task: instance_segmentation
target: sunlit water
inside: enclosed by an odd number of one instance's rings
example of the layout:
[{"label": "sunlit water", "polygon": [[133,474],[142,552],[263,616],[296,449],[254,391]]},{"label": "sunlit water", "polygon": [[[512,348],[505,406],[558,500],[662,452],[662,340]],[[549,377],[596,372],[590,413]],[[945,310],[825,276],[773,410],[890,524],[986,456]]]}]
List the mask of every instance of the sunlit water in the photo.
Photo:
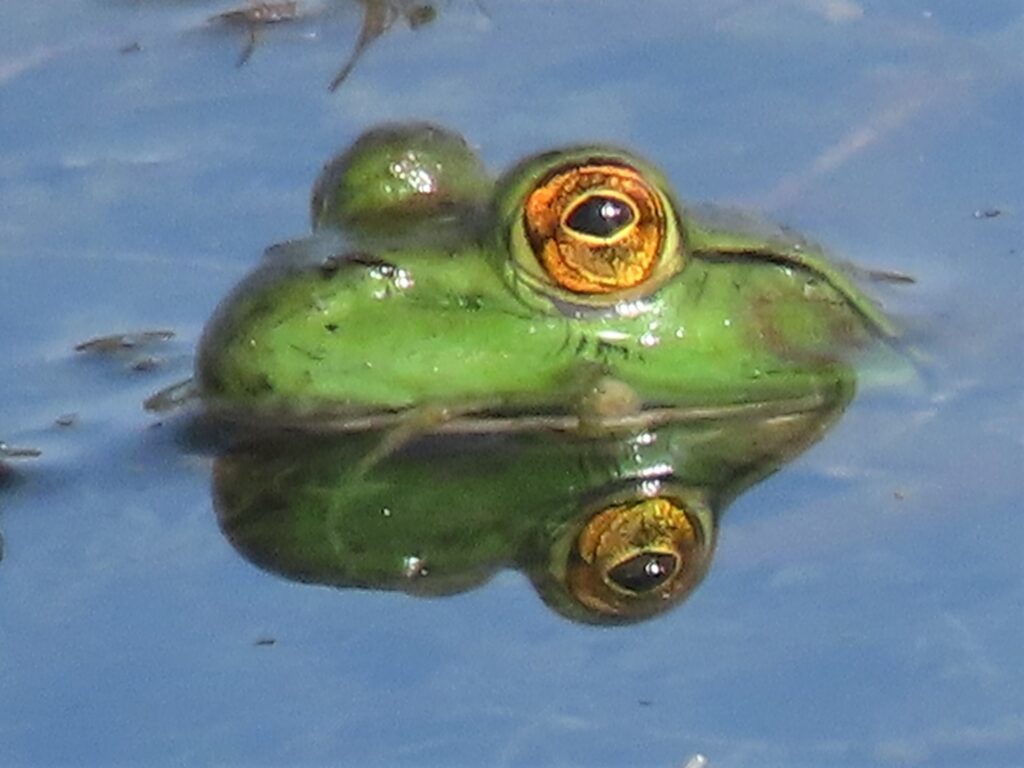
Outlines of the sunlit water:
[{"label": "sunlit water", "polygon": [[[0,764],[681,765],[701,753],[711,766],[810,765],[1020,765],[1024,760],[1022,437],[1024,81],[1024,2],[665,0],[641,3],[453,0],[416,31],[400,20],[370,48],[335,94],[326,90],[359,35],[360,9],[355,3],[303,4],[310,17],[264,29],[242,68],[247,32],[206,23],[232,3],[8,0],[0,30],[0,389],[0,440],[43,455],[10,460],[0,480]],[[209,460],[188,452],[140,403],[154,391],[190,374],[192,346],[215,304],[271,244],[308,231],[308,188],[325,160],[370,124],[401,118],[431,119],[464,132],[496,171],[528,152],[586,139],[633,146],[664,168],[684,198],[748,205],[815,235],[845,259],[915,275],[918,283],[879,291],[907,333],[917,378],[868,371],[860,397],[825,442],[738,500],[724,517],[714,568],[688,602],[662,618],[625,629],[574,624],[550,612],[516,571],[451,599],[306,586],[272,576],[240,558],[220,533],[211,505]],[[104,358],[73,352],[76,343],[104,333],[167,328],[176,338]]]}]

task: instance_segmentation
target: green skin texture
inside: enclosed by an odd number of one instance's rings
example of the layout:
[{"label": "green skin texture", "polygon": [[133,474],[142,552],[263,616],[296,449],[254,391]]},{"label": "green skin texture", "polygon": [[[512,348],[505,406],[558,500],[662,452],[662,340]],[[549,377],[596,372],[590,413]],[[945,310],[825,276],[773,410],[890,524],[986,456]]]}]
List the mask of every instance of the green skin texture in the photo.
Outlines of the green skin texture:
[{"label": "green skin texture", "polygon": [[[577,147],[527,159],[493,185],[462,138],[429,126],[392,126],[372,131],[326,169],[313,195],[314,234],[306,258],[268,259],[225,300],[205,330],[197,359],[197,379],[206,401],[232,406],[313,409],[328,407],[393,410],[428,405],[463,410],[572,409],[597,376],[613,377],[630,386],[645,404],[744,403],[813,393],[848,372],[847,361],[875,338],[893,335],[887,318],[817,248],[793,239],[707,223],[675,201],[666,181],[644,161],[616,148]],[[674,214],[670,226],[679,233],[682,268],[642,287],[609,298],[574,296],[546,282],[522,233],[522,204],[528,190],[551,169],[566,162],[591,159],[628,162],[653,183]],[[416,196],[388,173],[400,157],[432,178],[437,194]],[[326,267],[320,255],[333,237],[333,259]]]},{"label": "green skin texture", "polygon": [[[245,443],[215,462],[213,498],[222,529],[237,551],[261,567],[297,581],[434,596],[452,594],[479,586],[500,568],[515,567],[529,575],[541,596],[555,611],[574,620],[593,623],[619,623],[649,618],[685,598],[684,592],[674,600],[637,601],[635,611],[615,616],[594,613],[573,599],[562,583],[567,551],[589,517],[605,506],[662,492],[681,500],[700,521],[708,548],[693,582],[697,584],[710,564],[720,514],[737,495],[774,472],[822,438],[843,411],[854,391],[846,376],[839,376],[815,401],[707,416],[681,412],[678,419],[656,429],[618,436],[584,437],[571,432],[433,436],[389,455],[366,472],[359,470],[361,459],[374,445],[379,433],[282,437]],[[421,558],[425,572],[412,576],[405,571],[408,556]]]}]

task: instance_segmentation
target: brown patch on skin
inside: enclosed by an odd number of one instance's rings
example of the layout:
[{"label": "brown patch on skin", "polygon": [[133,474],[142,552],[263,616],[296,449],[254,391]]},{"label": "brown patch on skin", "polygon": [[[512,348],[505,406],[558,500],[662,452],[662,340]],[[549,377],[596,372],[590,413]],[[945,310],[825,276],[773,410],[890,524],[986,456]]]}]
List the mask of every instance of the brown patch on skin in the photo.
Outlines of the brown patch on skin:
[{"label": "brown patch on skin", "polygon": [[748,324],[750,329],[746,340],[751,347],[766,346],[775,354],[787,360],[803,364],[818,365],[836,362],[838,350],[858,347],[863,338],[862,327],[852,309],[844,302],[832,302],[834,306],[826,307],[821,299],[807,299],[820,304],[819,310],[826,318],[817,344],[799,344],[789,339],[776,320],[780,315],[772,294],[758,293],[750,299],[748,306],[752,323]]},{"label": "brown patch on skin", "polygon": [[[524,208],[524,220],[527,236],[538,260],[555,283],[568,290],[584,294],[603,294],[636,286],[648,279],[658,263],[666,233],[666,213],[659,197],[638,172],[629,166],[609,163],[598,163],[559,170],[536,187],[527,199]],[[621,224],[609,227],[610,232],[592,233],[578,230],[572,226],[572,221],[583,205],[605,203],[621,211],[625,217]]]},{"label": "brown patch on skin", "polygon": [[767,345],[776,354],[783,354],[787,356],[790,349],[781,331],[774,323],[773,303],[770,298],[759,294],[750,304],[750,313],[755,322],[749,326],[751,329],[746,340],[749,346]]}]

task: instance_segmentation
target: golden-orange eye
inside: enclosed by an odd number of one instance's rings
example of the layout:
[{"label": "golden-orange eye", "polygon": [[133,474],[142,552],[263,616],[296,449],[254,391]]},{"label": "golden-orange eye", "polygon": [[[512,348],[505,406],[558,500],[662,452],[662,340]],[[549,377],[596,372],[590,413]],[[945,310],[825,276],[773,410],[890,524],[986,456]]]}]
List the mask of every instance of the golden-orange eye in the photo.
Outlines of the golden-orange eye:
[{"label": "golden-orange eye", "polygon": [[551,174],[528,195],[524,210],[525,231],[534,253],[548,275],[559,286],[576,293],[601,294],[637,286],[647,280],[657,265],[666,236],[666,212],[660,198],[637,170],[627,165],[608,162],[562,168]]},{"label": "golden-orange eye", "polygon": [[574,600],[603,616],[641,616],[662,610],[669,601],[682,598],[701,578],[708,562],[711,543],[698,518],[689,514],[677,500],[666,497],[652,497],[613,504],[595,513],[577,534],[566,564],[565,585]]}]

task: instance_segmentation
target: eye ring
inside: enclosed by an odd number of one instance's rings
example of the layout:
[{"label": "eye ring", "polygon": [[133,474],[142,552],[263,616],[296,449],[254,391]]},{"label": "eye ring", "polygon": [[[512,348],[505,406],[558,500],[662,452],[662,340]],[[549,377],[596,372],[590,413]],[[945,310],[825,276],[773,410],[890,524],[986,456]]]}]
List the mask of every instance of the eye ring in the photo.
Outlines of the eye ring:
[{"label": "eye ring", "polygon": [[637,169],[627,164],[613,161],[592,161],[556,168],[538,183],[527,196],[523,209],[523,223],[529,244],[544,273],[556,285],[575,294],[607,294],[636,287],[646,282],[656,270],[666,245],[669,214],[658,193]]}]

